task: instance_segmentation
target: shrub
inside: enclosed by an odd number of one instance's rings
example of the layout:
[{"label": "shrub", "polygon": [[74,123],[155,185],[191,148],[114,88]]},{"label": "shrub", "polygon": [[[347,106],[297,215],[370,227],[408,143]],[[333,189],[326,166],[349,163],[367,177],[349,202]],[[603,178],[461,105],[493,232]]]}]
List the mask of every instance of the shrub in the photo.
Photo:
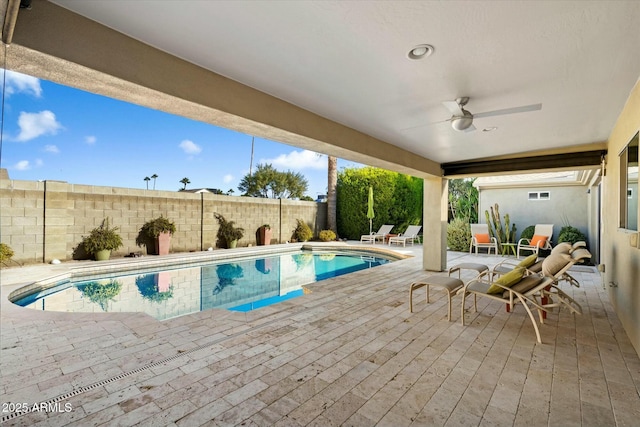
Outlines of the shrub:
[{"label": "shrub", "polygon": [[3,262],[11,260],[11,259],[14,255],[14,251],[12,250],[10,246],[4,243],[0,243],[0,262]]},{"label": "shrub", "polygon": [[346,168],[338,173],[337,194],[337,234],[341,237],[359,240],[361,235],[369,234],[369,220],[367,216],[369,186],[373,187],[374,195],[374,209],[375,215],[372,226],[374,231],[384,224],[393,224],[395,230],[404,230],[408,225],[419,224],[422,219],[423,205],[423,180],[407,175],[372,167]]},{"label": "shrub", "polygon": [[447,231],[447,244],[450,250],[455,251],[460,251],[465,252],[469,250],[471,239],[471,232],[470,225],[464,218],[455,218],[448,224]]},{"label": "shrub", "polygon": [[319,239],[324,242],[334,241],[336,238],[336,234],[331,230],[321,230],[319,234]]},{"label": "shrub", "polygon": [[581,231],[574,227],[570,226],[565,226],[561,228],[560,233],[558,239],[558,243],[567,242],[573,244],[579,241],[587,241],[587,238]]},{"label": "shrub", "polygon": [[305,242],[311,240],[313,237],[313,233],[309,226],[301,219],[297,219],[297,226],[294,231],[293,235],[296,240],[300,242]]},{"label": "shrub", "polygon": [[534,235],[535,229],[535,225],[530,225],[523,230],[520,236],[521,240],[522,238],[531,239]]}]

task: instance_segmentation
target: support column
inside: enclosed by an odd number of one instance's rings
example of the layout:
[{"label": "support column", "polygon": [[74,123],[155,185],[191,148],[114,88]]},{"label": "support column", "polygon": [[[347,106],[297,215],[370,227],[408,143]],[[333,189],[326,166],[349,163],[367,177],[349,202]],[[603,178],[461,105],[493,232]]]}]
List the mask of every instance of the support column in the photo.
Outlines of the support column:
[{"label": "support column", "polygon": [[431,271],[445,271],[447,263],[447,234],[448,180],[442,177],[424,178],[423,224],[423,269]]}]

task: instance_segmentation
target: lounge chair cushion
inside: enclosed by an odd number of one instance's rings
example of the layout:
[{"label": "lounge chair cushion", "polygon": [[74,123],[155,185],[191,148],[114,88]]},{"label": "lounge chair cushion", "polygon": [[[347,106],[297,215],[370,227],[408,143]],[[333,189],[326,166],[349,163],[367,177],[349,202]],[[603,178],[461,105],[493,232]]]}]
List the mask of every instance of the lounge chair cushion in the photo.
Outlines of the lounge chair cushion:
[{"label": "lounge chair cushion", "polygon": [[591,258],[591,254],[587,249],[583,248],[579,248],[574,250],[571,254],[572,259],[574,260],[578,260],[578,262],[581,262],[587,259]]},{"label": "lounge chair cushion", "polygon": [[[522,278],[526,269],[522,267],[516,267],[511,271],[502,275],[502,276],[493,282],[509,288],[519,282]],[[504,288],[492,284],[487,291],[487,293],[492,294],[499,294],[503,292]]]},{"label": "lounge chair cushion", "polygon": [[537,259],[537,253],[536,255],[535,253],[531,255],[522,260],[518,265],[517,263],[517,267],[521,267],[528,268],[535,264]]},{"label": "lounge chair cushion", "polygon": [[491,242],[489,234],[476,234],[475,236],[477,243],[482,244],[490,243]]},{"label": "lounge chair cushion", "polygon": [[534,235],[531,240],[530,242],[530,246],[538,247],[542,247],[545,246],[548,236],[538,235]]},{"label": "lounge chair cushion", "polygon": [[544,275],[550,277],[554,276],[563,268],[569,263],[573,261],[571,255],[561,253],[551,254],[551,255],[544,259],[542,266],[542,271]]},{"label": "lounge chair cushion", "polygon": [[[519,293],[523,294],[538,285],[542,279],[542,277],[538,275],[530,275],[525,277],[521,280],[511,287],[511,289]],[[503,298],[509,298],[509,291],[504,290],[503,294]]]},{"label": "lounge chair cushion", "polygon": [[527,269],[532,273],[540,273],[542,270],[542,265],[544,260],[539,260],[541,261],[538,261],[529,267]]},{"label": "lounge chair cushion", "polygon": [[570,243],[566,242],[562,242],[557,245],[552,249],[551,254],[562,253],[569,254],[572,250],[572,246]]}]

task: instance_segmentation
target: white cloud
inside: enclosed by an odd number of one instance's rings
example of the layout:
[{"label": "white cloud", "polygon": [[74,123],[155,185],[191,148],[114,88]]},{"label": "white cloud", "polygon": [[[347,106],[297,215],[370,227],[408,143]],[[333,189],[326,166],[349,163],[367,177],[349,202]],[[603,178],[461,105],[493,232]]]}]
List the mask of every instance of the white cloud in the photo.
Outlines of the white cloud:
[{"label": "white cloud", "polygon": [[35,166],[37,167],[41,167],[44,163],[41,159],[36,159],[35,162]]},{"label": "white cloud", "polygon": [[199,154],[202,150],[203,149],[192,141],[188,140],[183,140],[179,145],[179,146],[185,153],[190,154]]},{"label": "white cloud", "polygon": [[94,136],[90,135],[85,137],[85,143],[91,145],[95,144],[95,143],[97,140],[98,139]]},{"label": "white cloud", "polygon": [[264,164],[272,164],[277,169],[287,169],[296,170],[309,169],[325,169],[327,165],[326,155],[319,155],[312,151],[304,150],[302,151],[293,151],[287,154],[282,154],[272,159],[261,159],[259,163]]},{"label": "white cloud", "polygon": [[223,181],[224,183],[228,183],[232,182],[234,178],[231,174],[228,174],[223,177]]},{"label": "white cloud", "polygon": [[31,94],[36,97],[40,97],[42,93],[42,89],[40,84],[40,80],[34,77],[11,71],[7,70],[6,73],[6,94],[9,96],[18,93],[24,93]]},{"label": "white cloud", "polygon": [[55,145],[45,145],[44,150],[45,152],[54,153],[59,153],[59,150],[57,146]]},{"label": "white cloud", "polygon": [[33,113],[21,112],[18,119],[18,125],[20,128],[20,132],[16,139],[18,141],[27,141],[43,135],[55,135],[57,132],[64,127],[57,121],[54,113],[48,110],[37,113]]},{"label": "white cloud", "polygon": [[24,160],[20,161],[14,165],[14,169],[22,171],[24,170],[28,170],[31,168],[30,164],[28,160]]}]

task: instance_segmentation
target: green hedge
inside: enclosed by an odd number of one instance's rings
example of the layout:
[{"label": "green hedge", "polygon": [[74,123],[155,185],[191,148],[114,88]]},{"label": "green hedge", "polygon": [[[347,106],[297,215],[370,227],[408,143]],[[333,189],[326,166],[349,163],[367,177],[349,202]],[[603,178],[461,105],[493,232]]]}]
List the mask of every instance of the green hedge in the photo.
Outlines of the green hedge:
[{"label": "green hedge", "polygon": [[368,203],[369,186],[373,187],[375,216],[372,228],[376,232],[382,224],[394,224],[393,233],[404,232],[408,225],[420,225],[422,221],[423,187],[423,180],[410,176],[372,167],[362,168],[345,168],[338,173],[337,196],[337,223],[339,236],[358,241],[361,235],[369,233],[369,221],[366,216]]}]

